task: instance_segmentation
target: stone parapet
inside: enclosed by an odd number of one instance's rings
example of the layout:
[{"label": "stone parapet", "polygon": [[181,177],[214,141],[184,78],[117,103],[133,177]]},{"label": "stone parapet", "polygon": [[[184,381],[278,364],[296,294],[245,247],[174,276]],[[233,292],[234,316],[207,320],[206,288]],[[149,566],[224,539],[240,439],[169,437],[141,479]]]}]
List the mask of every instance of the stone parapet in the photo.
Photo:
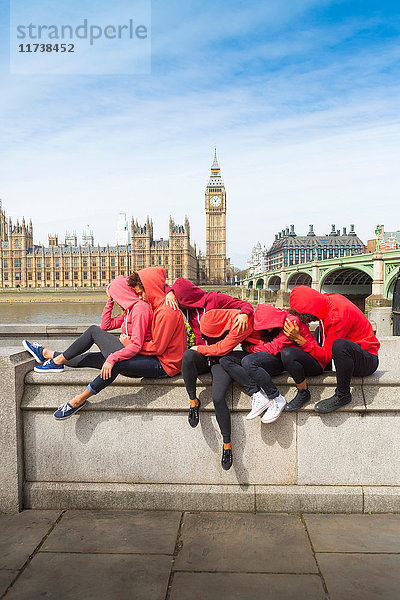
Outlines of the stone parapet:
[{"label": "stone parapet", "polygon": [[[15,512],[24,506],[34,508],[133,508],[195,510],[232,510],[278,512],[327,512],[400,511],[400,436],[399,371],[378,372],[367,378],[355,378],[352,383],[353,402],[334,414],[320,416],[312,410],[314,403],[332,394],[337,383],[333,373],[309,379],[313,404],[295,414],[284,412],[277,422],[264,426],[259,419],[245,421],[252,400],[237,387],[233,385],[226,396],[231,411],[234,466],[226,473],[220,465],[222,443],[212,404],[210,375],[200,375],[198,390],[202,405],[199,426],[194,430],[187,424],[188,400],[181,376],[163,380],[132,379],[120,376],[111,386],[95,397],[75,416],[63,422],[54,421],[52,414],[56,407],[70,399],[99,373],[90,369],[67,369],[61,374],[38,374],[31,371],[34,364],[23,351],[0,357],[0,377],[4,381],[1,411],[2,444],[0,449],[5,460],[2,466],[0,486],[1,511]],[[274,379],[289,401],[296,393],[291,379],[285,374]]]}]

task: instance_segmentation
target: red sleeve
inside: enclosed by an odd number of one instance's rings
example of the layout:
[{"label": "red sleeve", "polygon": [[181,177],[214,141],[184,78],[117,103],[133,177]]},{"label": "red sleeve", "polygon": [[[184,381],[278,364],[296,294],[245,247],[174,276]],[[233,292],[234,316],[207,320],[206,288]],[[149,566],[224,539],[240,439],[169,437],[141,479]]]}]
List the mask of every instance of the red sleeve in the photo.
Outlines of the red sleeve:
[{"label": "red sleeve", "polygon": [[108,300],[103,310],[101,317],[101,326],[100,324],[101,329],[106,331],[110,330],[117,329],[121,326],[124,320],[124,314],[122,313],[113,318],[111,317],[114,304],[113,300],[108,299]]},{"label": "red sleeve", "polygon": [[140,354],[154,355],[159,356],[163,354],[170,343],[177,326],[177,322],[181,317],[180,311],[176,311],[166,306],[167,310],[160,311],[153,322],[152,340],[144,343]]},{"label": "red sleeve", "polygon": [[226,355],[230,352],[239,344],[249,336],[249,330],[246,330],[245,332],[238,334],[236,329],[230,331],[226,337],[222,340],[214,344],[208,345],[197,345],[197,351],[202,354],[206,356],[214,356],[218,357]]},{"label": "red sleeve", "polygon": [[113,364],[118,361],[126,360],[138,354],[142,347],[144,342],[145,335],[151,322],[152,316],[151,310],[149,310],[147,306],[143,306],[143,303],[139,302],[132,308],[132,328],[130,337],[132,342],[120,350],[110,354],[107,358],[107,362]]},{"label": "red sleeve", "polygon": [[174,289],[167,284],[165,284],[164,287],[164,293],[166,294],[170,292],[170,291],[174,291],[172,290]]},{"label": "red sleeve", "polygon": [[[294,342],[287,337],[282,329],[275,338],[269,342],[260,342],[256,344],[252,344],[249,348],[249,353],[266,352],[275,355],[279,353],[284,348],[293,346]],[[300,333],[305,339],[311,342],[315,340],[308,327],[308,326],[300,322],[298,318],[293,315],[288,315],[288,319],[293,322],[295,322],[299,325]],[[300,347],[304,350],[304,345]]]}]

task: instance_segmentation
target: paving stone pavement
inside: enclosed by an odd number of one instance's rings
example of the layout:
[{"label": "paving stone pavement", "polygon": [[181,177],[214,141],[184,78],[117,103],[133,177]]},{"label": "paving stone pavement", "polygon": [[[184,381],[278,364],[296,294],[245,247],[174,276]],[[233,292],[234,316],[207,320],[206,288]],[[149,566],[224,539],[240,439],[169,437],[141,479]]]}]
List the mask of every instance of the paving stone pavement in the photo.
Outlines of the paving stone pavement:
[{"label": "paving stone pavement", "polygon": [[18,515],[0,515],[0,599],[13,600],[204,600],[400,600],[400,515],[317,515],[299,515],[254,513],[203,513],[147,511],[47,511],[27,510]]}]

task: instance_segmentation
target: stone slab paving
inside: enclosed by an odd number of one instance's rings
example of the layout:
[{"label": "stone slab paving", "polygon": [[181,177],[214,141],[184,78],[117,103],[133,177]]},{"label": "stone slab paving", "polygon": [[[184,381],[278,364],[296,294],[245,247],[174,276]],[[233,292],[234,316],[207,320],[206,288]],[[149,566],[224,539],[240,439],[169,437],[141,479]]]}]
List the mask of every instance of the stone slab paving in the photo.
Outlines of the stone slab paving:
[{"label": "stone slab paving", "polygon": [[400,553],[400,514],[374,515],[363,514],[343,515],[328,514],[324,515],[313,514],[305,516],[305,520],[315,552],[363,552],[384,553]]},{"label": "stone slab paving", "polygon": [[33,559],[29,568],[25,570],[6,596],[7,600],[38,600],[42,598],[57,600],[164,600],[166,594],[172,561],[172,556],[112,554],[58,554],[38,553]]},{"label": "stone slab paving", "polygon": [[19,514],[9,515],[0,515],[0,569],[6,569],[17,570],[22,568],[27,559],[35,550],[49,531],[61,514],[61,511],[45,510],[29,510]]},{"label": "stone slab paving", "polygon": [[43,545],[42,551],[60,552],[105,553],[115,554],[119,553],[162,554],[173,554],[175,546],[181,516],[181,512],[109,511],[68,511],[59,524]]},{"label": "stone slab paving", "polygon": [[244,573],[180,573],[174,574],[174,576],[170,600],[231,600],[235,599],[246,600],[325,600],[326,596],[319,575],[303,575]]},{"label": "stone slab paving", "polygon": [[400,515],[320,515],[256,514],[235,512],[183,513],[179,511],[31,511],[11,516],[0,514],[0,600],[7,600],[129,600],[270,600],[400,600]]},{"label": "stone slab paving", "polygon": [[203,571],[279,573],[291,572],[302,573],[314,573],[318,571],[305,529],[299,517],[294,515],[281,515],[234,513],[206,513],[190,514],[184,516],[181,541],[182,547],[175,561],[175,569],[187,571]]}]

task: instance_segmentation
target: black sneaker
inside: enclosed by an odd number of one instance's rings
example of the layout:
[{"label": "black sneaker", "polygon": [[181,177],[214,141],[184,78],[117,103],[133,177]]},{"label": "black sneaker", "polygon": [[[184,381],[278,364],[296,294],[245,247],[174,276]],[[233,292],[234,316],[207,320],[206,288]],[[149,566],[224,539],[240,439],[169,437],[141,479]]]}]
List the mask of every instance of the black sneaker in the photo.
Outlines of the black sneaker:
[{"label": "black sneaker", "polygon": [[200,402],[198,399],[198,404],[195,406],[191,406],[189,410],[188,421],[190,426],[194,428],[198,426],[199,420],[199,414]]},{"label": "black sneaker", "polygon": [[221,463],[222,468],[227,471],[231,468],[233,461],[232,450],[223,448]]},{"label": "black sneaker", "polygon": [[324,414],[332,412],[348,404],[352,401],[351,393],[344,395],[339,395],[336,391],[333,396],[327,399],[321,401],[316,404],[314,408],[316,412]]},{"label": "black sneaker", "polygon": [[310,401],[311,397],[310,391],[307,387],[306,389],[298,389],[296,396],[286,405],[285,410],[290,412],[292,411],[296,411],[303,407],[304,405]]}]

